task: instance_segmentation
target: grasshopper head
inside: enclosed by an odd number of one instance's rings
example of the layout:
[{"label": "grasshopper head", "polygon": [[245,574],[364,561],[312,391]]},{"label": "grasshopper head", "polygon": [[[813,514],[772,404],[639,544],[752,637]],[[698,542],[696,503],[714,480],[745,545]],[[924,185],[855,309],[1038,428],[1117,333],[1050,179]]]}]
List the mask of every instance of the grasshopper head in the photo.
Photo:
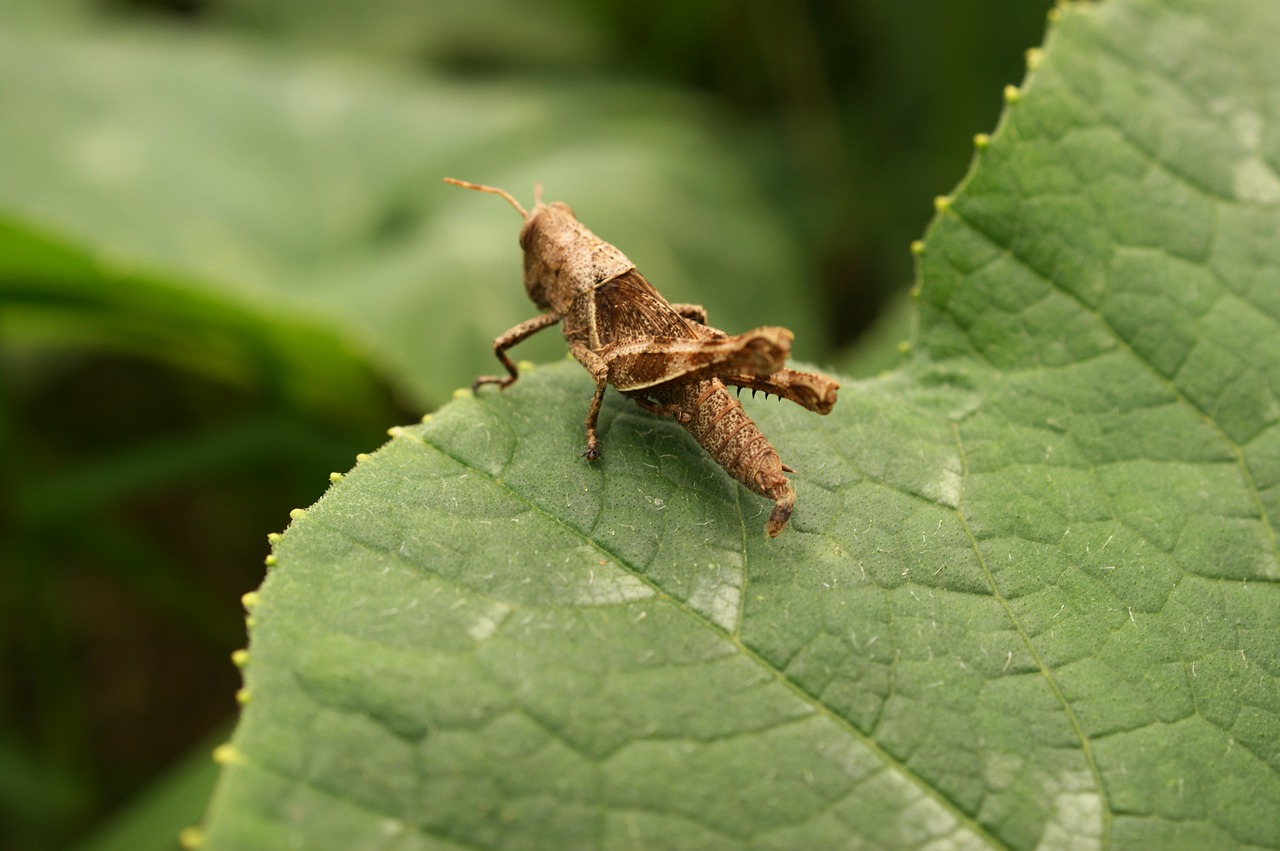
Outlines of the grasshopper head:
[{"label": "grasshopper head", "polygon": [[561,202],[542,203],[540,185],[535,189],[535,207],[528,212],[508,193],[498,188],[446,178],[446,182],[466,188],[498,195],[506,199],[525,219],[518,238],[524,253],[524,285],[529,298],[542,309],[565,314],[578,296],[634,267],[620,251],[597,237],[580,223],[569,206]]},{"label": "grasshopper head", "polygon": [[554,223],[548,226],[547,218],[563,211],[572,219],[572,213],[566,205],[557,202],[546,206],[541,201],[541,185],[537,186],[535,192],[535,206],[532,212],[526,211],[512,195],[499,188],[446,177],[444,181],[450,184],[503,197],[525,220],[519,235],[519,241],[525,255],[525,288],[531,300],[545,311],[550,305],[547,292],[547,264],[542,261],[545,240],[549,232],[555,231]]}]

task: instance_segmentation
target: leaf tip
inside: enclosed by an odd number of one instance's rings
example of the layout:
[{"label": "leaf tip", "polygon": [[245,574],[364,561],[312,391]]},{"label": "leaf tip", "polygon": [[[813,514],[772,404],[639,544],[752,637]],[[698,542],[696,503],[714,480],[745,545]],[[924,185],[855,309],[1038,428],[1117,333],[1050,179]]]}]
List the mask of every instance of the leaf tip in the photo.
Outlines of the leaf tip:
[{"label": "leaf tip", "polygon": [[268,568],[276,566],[278,562],[277,557],[273,554],[268,554],[264,559],[264,565]]},{"label": "leaf tip", "polygon": [[277,532],[272,532],[267,534],[267,539],[269,544],[274,545],[280,541],[282,537],[281,533]]},{"label": "leaf tip", "polygon": [[454,390],[451,397],[456,400],[461,399],[470,398],[474,396],[474,393],[472,389],[467,387],[461,387]]},{"label": "leaf tip", "polygon": [[257,591],[250,591],[242,595],[241,600],[242,605],[246,611],[251,611],[257,606],[260,601],[260,597]]},{"label": "leaf tip", "polygon": [[925,244],[923,240],[916,239],[910,245],[910,250],[913,255],[918,256],[922,255],[925,250]]},{"label": "leaf tip", "polygon": [[336,484],[342,481],[344,477],[343,473],[334,471],[329,474],[329,480],[331,484]]},{"label": "leaf tip", "polygon": [[1017,103],[1020,99],[1021,94],[1019,88],[1011,84],[1005,87],[1003,91],[1003,96],[1006,103],[1012,105]]},{"label": "leaf tip", "polygon": [[306,514],[306,509],[302,508],[295,508],[288,513],[292,521],[297,521],[303,518]]},{"label": "leaf tip", "polygon": [[1039,66],[1043,58],[1043,50],[1037,46],[1029,49],[1025,52],[1026,65],[1028,70],[1035,71]]},{"label": "leaf tip", "polygon": [[249,653],[247,649],[242,648],[236,650],[231,653],[231,662],[238,668],[243,668],[248,664],[249,658]]},{"label": "leaf tip", "polygon": [[251,699],[251,695],[250,690],[246,687],[242,687],[235,692],[235,699],[238,705],[243,706],[247,705]]},{"label": "leaf tip", "polygon": [[974,135],[974,147],[980,151],[987,149],[990,143],[990,138],[989,134],[983,133],[979,133]]},{"label": "leaf tip", "polygon": [[934,202],[935,210],[939,213],[944,213],[951,209],[952,200],[950,196],[943,195],[935,197]]}]

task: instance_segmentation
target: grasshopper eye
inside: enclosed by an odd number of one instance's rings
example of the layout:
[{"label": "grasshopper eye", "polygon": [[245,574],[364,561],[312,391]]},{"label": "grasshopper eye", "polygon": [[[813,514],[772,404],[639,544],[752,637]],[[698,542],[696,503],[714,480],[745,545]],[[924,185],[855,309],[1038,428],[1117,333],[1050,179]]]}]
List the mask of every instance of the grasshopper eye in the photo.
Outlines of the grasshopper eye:
[{"label": "grasshopper eye", "polygon": [[549,308],[549,303],[543,281],[545,267],[535,254],[526,252],[524,263],[524,285],[528,296],[534,303],[544,310]]},{"label": "grasshopper eye", "polygon": [[518,239],[520,246],[523,251],[528,252],[533,242],[540,217],[538,216],[531,216],[525,221],[520,230]]}]

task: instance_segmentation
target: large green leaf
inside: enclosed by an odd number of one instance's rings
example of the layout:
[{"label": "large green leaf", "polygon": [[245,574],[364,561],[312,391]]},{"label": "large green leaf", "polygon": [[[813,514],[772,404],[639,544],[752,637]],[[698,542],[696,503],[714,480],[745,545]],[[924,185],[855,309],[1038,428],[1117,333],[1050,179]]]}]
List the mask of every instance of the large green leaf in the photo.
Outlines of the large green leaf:
[{"label": "large green leaf", "polygon": [[1280,12],[1264,0],[1120,0],[1069,9],[968,179],[936,218],[921,246],[917,355],[890,377],[849,384],[830,418],[764,402],[750,408],[796,473],[797,511],[782,537],[764,538],[765,501],[733,484],[672,421],[653,418],[611,394],[602,418],[604,457],[592,466],[579,459],[590,380],[572,363],[535,370],[506,392],[464,396],[365,459],[277,541],[274,566],[253,605],[246,708],[209,814],[204,847],[461,848],[1207,847],[1280,846],[1280,570],[1274,520],[1280,513],[1280,95]]},{"label": "large green leaf", "polygon": [[[823,351],[810,281],[781,216],[752,189],[731,132],[716,132],[697,99],[619,82],[461,82],[425,71],[412,75],[355,64],[273,55],[217,38],[145,31],[53,35],[14,27],[0,30],[0,161],[21,166],[0,169],[0,212],[18,228],[11,237],[0,223],[0,239],[26,243],[31,235],[82,261],[38,270],[37,282],[50,293],[31,295],[32,277],[0,266],[0,298],[23,302],[60,322],[77,321],[99,333],[102,319],[147,320],[155,338],[191,319],[172,305],[198,301],[246,317],[244,326],[301,325],[370,363],[419,405],[434,405],[491,363],[490,343],[498,333],[535,313],[521,286],[517,216],[499,200],[445,186],[444,175],[503,185],[530,204],[535,183],[544,183],[549,199],[568,199],[590,227],[615,242],[675,299],[704,301],[718,321],[745,325],[749,306],[796,328],[802,351]],[[191,346],[175,340],[157,352],[190,361]],[[279,356],[284,362],[308,357],[299,348]],[[534,342],[532,351],[549,357],[554,347]],[[348,401],[339,387],[330,399]]]}]

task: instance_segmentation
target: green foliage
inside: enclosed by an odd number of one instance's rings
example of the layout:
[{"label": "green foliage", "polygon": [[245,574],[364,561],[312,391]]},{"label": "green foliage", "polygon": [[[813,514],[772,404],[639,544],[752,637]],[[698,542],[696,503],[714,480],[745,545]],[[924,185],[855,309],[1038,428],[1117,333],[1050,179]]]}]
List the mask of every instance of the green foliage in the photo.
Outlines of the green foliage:
[{"label": "green foliage", "polygon": [[[718,149],[693,100],[644,86],[478,84],[437,77],[343,72],[318,62],[286,64],[258,49],[130,36],[76,40],[19,32],[0,35],[0,77],[10,81],[2,106],[14,119],[0,136],[0,159],[25,165],[0,175],[0,204],[58,233],[65,252],[106,257],[43,275],[39,296],[103,334],[103,306],[149,328],[173,328],[179,332],[157,341],[120,333],[132,346],[152,342],[155,355],[229,366],[225,353],[186,336],[223,311],[244,317],[233,338],[274,351],[292,366],[290,385],[340,406],[360,406],[348,382],[323,380],[334,369],[300,339],[280,340],[292,323],[329,339],[329,358],[359,353],[419,406],[435,406],[490,365],[494,333],[532,314],[519,285],[518,217],[501,202],[443,185],[444,174],[499,184],[530,201],[535,183],[545,183],[549,197],[570,199],[583,219],[606,238],[625,233],[628,254],[675,298],[693,302],[704,279],[732,280],[734,285],[704,299],[717,320],[737,327],[762,314],[791,327],[815,353],[823,344],[794,241],[777,228],[766,201],[744,186],[741,160]],[[0,294],[26,299],[27,275],[0,278]],[[157,270],[146,281],[112,266]],[[517,150],[501,142],[514,136],[524,141]],[[554,348],[544,343],[532,351],[549,357]]]},{"label": "green foliage", "polygon": [[362,461],[277,542],[274,566],[253,605],[247,705],[209,814],[204,847],[578,848],[1077,847],[1275,847],[1280,836],[1280,565],[1275,524],[1280,512],[1280,259],[1279,100],[1280,19],[1266,2],[1117,1],[1068,9],[961,189],[943,203],[921,246],[916,355],[891,376],[848,384],[830,418],[763,402],[750,408],[796,473],[798,504],[790,528],[773,542],[761,532],[767,505],[726,478],[679,429],[611,396],[602,417],[603,459],[593,466],[578,459],[590,382],[572,363],[536,369],[507,392],[462,397]]}]

